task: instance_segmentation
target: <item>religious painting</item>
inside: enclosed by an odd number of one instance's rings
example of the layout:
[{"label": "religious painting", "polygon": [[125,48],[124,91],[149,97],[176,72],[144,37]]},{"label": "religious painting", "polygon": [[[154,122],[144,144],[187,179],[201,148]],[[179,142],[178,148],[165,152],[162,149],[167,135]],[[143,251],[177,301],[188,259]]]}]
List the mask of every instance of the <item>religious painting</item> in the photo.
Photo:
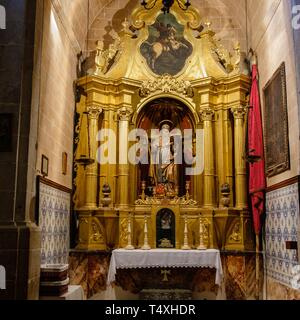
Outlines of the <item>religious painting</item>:
[{"label": "religious painting", "polygon": [[0,152],[11,152],[12,150],[12,115],[10,114],[0,114]]},{"label": "religious painting", "polygon": [[263,90],[264,94],[265,118],[264,116],[265,128],[265,142],[266,164],[266,172],[268,177],[272,177],[289,170],[290,166],[289,144],[288,129],[287,93],[286,90],[286,80],[285,65],[283,62],[279,69],[275,73]]},{"label": "religious painting", "polygon": [[170,14],[160,14],[153,25],[149,27],[149,38],[140,46],[141,53],[146,60],[149,67],[155,74],[160,75],[167,74],[174,76],[182,70],[188,58],[192,53],[193,49],[191,44],[184,38],[184,26],[178,23],[174,15]]},{"label": "religious painting", "polygon": [[156,247],[158,248],[162,248],[167,249],[174,248],[176,247],[175,238],[175,214],[171,210],[166,208],[161,210],[157,213],[156,224]]}]

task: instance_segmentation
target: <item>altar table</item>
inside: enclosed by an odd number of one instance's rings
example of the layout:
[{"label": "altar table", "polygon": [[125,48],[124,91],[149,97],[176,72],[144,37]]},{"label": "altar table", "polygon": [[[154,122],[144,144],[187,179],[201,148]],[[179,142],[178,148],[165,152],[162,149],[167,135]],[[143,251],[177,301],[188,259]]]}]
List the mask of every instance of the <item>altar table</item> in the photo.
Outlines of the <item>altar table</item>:
[{"label": "altar table", "polygon": [[220,255],[220,251],[213,249],[203,251],[197,250],[186,250],[164,249],[142,250],[133,250],[117,249],[112,252],[112,254],[108,276],[108,285],[111,285],[115,280],[117,269],[132,269],[155,268],[216,268],[216,276],[215,283],[220,286],[222,281],[223,275],[222,265]]}]

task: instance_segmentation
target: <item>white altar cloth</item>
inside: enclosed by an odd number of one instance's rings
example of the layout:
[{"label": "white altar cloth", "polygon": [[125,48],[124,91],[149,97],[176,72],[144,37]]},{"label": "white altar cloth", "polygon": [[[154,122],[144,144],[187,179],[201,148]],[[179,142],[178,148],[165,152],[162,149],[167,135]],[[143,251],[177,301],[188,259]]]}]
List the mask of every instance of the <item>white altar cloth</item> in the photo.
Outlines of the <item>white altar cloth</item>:
[{"label": "white altar cloth", "polygon": [[223,274],[222,265],[220,257],[220,251],[212,249],[203,251],[195,250],[156,249],[150,250],[133,250],[117,249],[112,252],[112,254],[108,276],[108,285],[111,285],[115,280],[117,269],[158,268],[216,268],[216,278],[215,282],[217,285],[221,285]]}]

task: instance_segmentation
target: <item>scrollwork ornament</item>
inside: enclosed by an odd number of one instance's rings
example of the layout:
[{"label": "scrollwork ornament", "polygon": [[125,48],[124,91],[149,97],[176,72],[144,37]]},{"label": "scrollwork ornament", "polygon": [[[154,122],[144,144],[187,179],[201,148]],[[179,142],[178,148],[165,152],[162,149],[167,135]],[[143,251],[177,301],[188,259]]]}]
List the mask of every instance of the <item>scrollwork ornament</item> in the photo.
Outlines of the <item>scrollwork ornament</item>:
[{"label": "scrollwork ornament", "polygon": [[176,79],[170,75],[166,74],[153,81],[152,80],[146,81],[142,84],[142,86],[140,90],[140,96],[142,97],[146,97],[150,94],[155,92],[172,93],[176,93],[184,95],[189,97],[193,97],[193,90],[189,81],[180,81]]},{"label": "scrollwork ornament", "polygon": [[214,114],[214,110],[213,110],[210,108],[203,108],[199,110],[200,118],[201,116],[202,121],[212,121],[213,119]]},{"label": "scrollwork ornament", "polygon": [[127,107],[123,107],[119,109],[117,113],[120,121],[130,121],[131,115],[133,114],[133,110],[131,108]]},{"label": "scrollwork ornament", "polygon": [[240,107],[235,107],[231,108],[231,111],[235,119],[241,119],[243,120],[247,112],[246,109],[246,107],[242,106],[238,106]]},{"label": "scrollwork ornament", "polygon": [[101,107],[94,105],[92,105],[87,107],[88,116],[90,120],[98,120],[99,117],[102,112],[103,111]]}]

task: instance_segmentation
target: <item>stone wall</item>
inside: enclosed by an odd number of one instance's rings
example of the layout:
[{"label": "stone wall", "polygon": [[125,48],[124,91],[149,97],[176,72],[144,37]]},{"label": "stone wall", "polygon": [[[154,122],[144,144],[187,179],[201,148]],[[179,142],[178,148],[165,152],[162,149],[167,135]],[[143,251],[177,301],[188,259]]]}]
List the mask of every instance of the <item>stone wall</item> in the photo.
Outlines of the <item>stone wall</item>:
[{"label": "stone wall", "polygon": [[[297,241],[296,231],[299,226],[299,193],[297,177],[291,185],[288,180],[299,176],[299,125],[295,57],[294,52],[290,1],[282,0],[248,0],[249,37],[251,46],[257,53],[260,76],[259,81],[261,92],[263,98],[263,89],[281,63],[285,62],[286,67],[289,131],[289,142],[291,162],[291,169],[267,180],[268,189],[266,206],[267,210],[265,246],[266,250],[265,263],[267,273],[265,299],[286,299],[289,295],[285,292],[292,292],[291,284],[292,268],[297,262],[297,255],[296,250],[286,250],[286,241]],[[264,115],[264,106],[262,102],[262,111]]]},{"label": "stone wall", "polygon": [[[27,185],[31,183],[28,178],[32,164],[32,159],[29,154],[29,139],[31,123],[31,102],[35,24],[35,0],[11,0],[7,1],[1,0],[0,4],[6,9],[6,29],[0,30],[0,90],[1,144],[6,138],[8,142],[5,148],[1,145],[0,165],[0,264],[6,268],[6,290],[0,290],[0,299],[34,299],[38,298],[39,276],[40,236],[30,210],[32,204],[29,193],[27,191]],[[9,118],[5,120],[7,114]]]},{"label": "stone wall", "polygon": [[[259,83],[261,91],[261,97],[263,97],[263,89],[272,76],[284,60],[286,67],[288,115],[289,125],[289,136],[291,164],[291,170],[285,172],[272,178],[268,179],[268,187],[299,175],[299,123],[297,93],[295,65],[295,60],[291,20],[291,14],[289,1],[283,0],[248,0],[248,10],[250,26],[249,37],[251,47],[257,52],[258,58],[259,73],[260,73]],[[262,113],[264,113],[264,106],[262,103]]]}]

